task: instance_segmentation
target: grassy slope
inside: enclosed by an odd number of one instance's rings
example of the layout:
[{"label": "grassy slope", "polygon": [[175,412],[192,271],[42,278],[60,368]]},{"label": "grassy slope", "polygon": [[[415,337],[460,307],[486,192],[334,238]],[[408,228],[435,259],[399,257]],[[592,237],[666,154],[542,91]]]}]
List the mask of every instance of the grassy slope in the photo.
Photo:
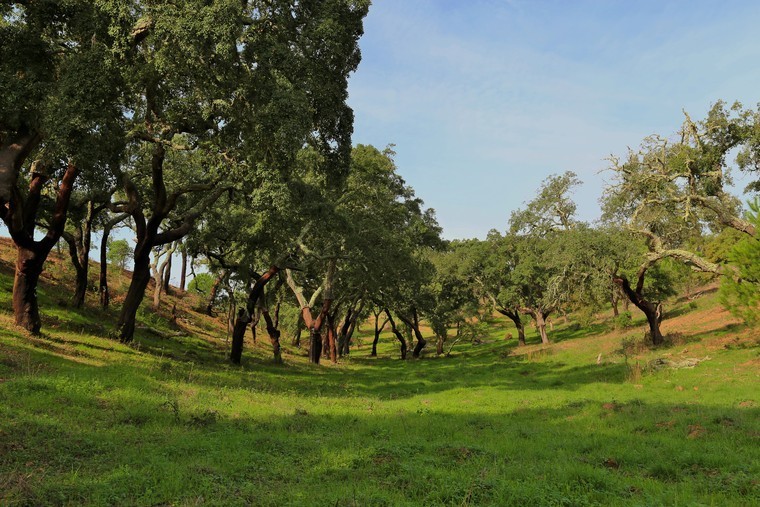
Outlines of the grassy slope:
[{"label": "grassy slope", "polygon": [[[362,346],[339,366],[309,366],[302,352],[286,347],[286,366],[272,366],[266,341],[248,349],[243,368],[224,364],[224,333],[217,322],[194,313],[181,302],[182,325],[192,337],[160,338],[143,330],[132,348],[102,337],[114,316],[90,307],[78,312],[61,306],[68,294],[66,269],[59,262],[41,291],[46,335],[35,340],[13,329],[9,312],[10,262],[0,266],[0,504],[271,505],[657,505],[755,505],[760,503],[760,361],[757,332],[739,325],[717,306],[713,294],[700,298],[695,310],[685,303],[675,306],[663,329],[680,333],[673,345],[626,358],[619,352],[623,338],[642,335],[642,327],[608,334],[600,323],[585,331],[558,325],[549,350],[535,343],[518,352],[514,342],[500,339],[511,329],[497,321],[486,344],[457,344],[453,357],[401,362],[390,337],[386,337],[377,359],[369,358],[368,334],[361,335]],[[647,370],[648,361],[661,358],[710,358],[692,369]],[[144,312],[153,327],[169,328],[160,315]],[[0,258],[10,260],[7,247]]]}]

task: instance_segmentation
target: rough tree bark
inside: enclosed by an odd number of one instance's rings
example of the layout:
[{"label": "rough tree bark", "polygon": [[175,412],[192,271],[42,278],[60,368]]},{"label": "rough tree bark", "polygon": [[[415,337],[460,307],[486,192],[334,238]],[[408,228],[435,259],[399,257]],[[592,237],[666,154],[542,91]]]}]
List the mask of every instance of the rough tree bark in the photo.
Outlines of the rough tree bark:
[{"label": "rough tree bark", "polygon": [[40,334],[41,326],[37,295],[37,286],[46,258],[61,236],[65,225],[67,212],[74,183],[79,170],[72,162],[68,165],[58,189],[53,216],[47,234],[39,241],[34,241],[35,221],[40,205],[42,188],[49,177],[45,174],[45,166],[40,162],[36,162],[32,165],[29,192],[25,201],[17,187],[13,188],[10,199],[3,213],[3,219],[17,248],[17,257],[12,299],[16,326],[17,325],[36,335]]},{"label": "rough tree bark", "polygon": [[17,191],[18,176],[23,165],[31,153],[41,142],[42,137],[27,128],[23,127],[17,131],[2,138],[0,145],[0,219],[7,220],[7,216],[13,204],[14,195]]},{"label": "rough tree bark", "polygon": [[229,273],[229,271],[225,269],[215,278],[209,293],[206,303],[205,313],[210,316],[214,316],[213,306],[219,292],[219,288],[226,279]]}]

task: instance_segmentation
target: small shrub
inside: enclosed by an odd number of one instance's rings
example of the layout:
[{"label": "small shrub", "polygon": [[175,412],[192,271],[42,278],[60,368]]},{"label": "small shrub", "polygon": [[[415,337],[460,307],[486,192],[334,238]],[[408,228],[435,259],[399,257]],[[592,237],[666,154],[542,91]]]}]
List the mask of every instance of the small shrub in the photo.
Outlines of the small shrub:
[{"label": "small shrub", "polygon": [[613,317],[612,324],[613,328],[617,330],[632,327],[633,323],[632,319],[632,315],[630,311],[621,312],[617,317]]},{"label": "small shrub", "polygon": [[622,352],[626,357],[641,353],[648,349],[650,341],[648,332],[643,338],[639,338],[632,336],[623,338],[621,343],[622,347]]}]

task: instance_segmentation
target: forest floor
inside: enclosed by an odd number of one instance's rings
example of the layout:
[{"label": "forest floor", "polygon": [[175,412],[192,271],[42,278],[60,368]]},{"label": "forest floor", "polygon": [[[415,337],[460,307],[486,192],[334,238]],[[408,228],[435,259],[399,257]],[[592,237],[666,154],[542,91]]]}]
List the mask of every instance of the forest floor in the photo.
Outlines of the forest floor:
[{"label": "forest floor", "polygon": [[[643,321],[634,308],[634,326],[615,330],[610,315],[599,315],[590,326],[555,322],[550,346],[542,346],[531,328],[527,347],[517,348],[512,325],[495,318],[478,342],[457,343],[448,357],[435,357],[433,343],[422,359],[401,361],[391,335],[384,333],[377,358],[370,358],[371,325],[363,325],[350,356],[337,364],[309,365],[304,351],[283,340],[285,365],[273,365],[270,342],[247,343],[242,367],[227,363],[226,324],[194,311],[201,301],[189,293],[165,298],[161,311],[140,311],[141,325],[134,343],[128,346],[108,338],[128,273],[116,273],[114,307],[105,312],[97,308],[97,294],[89,293],[87,306],[79,310],[68,307],[73,276],[66,259],[52,258],[40,289],[43,335],[36,339],[14,328],[10,305],[14,253],[7,242],[0,242],[0,505],[377,505],[760,505],[760,331],[741,324],[720,308],[713,290],[693,300],[670,300],[663,327],[668,343],[656,349],[642,345]],[[167,321],[175,301],[180,315],[175,326]]]}]

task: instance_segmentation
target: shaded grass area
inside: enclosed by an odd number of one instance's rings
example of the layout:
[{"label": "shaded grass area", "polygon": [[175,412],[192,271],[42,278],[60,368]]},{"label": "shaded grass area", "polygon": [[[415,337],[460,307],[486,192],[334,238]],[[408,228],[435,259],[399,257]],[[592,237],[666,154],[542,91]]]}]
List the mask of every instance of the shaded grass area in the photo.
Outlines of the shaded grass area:
[{"label": "shaded grass area", "polygon": [[[242,368],[226,364],[224,333],[217,325],[214,338],[204,338],[193,329],[215,330],[199,316],[187,314],[180,328],[189,335],[164,337],[142,330],[132,347],[104,338],[111,315],[90,307],[76,312],[52,303],[50,287],[43,295],[46,330],[43,338],[32,338],[11,328],[11,315],[0,312],[0,505],[746,505],[760,504],[760,354],[753,330],[732,322],[707,333],[681,325],[682,337],[667,346],[626,356],[621,353],[623,339],[640,333],[640,328],[609,334],[603,322],[585,331],[571,324],[555,327],[552,347],[541,347],[529,333],[529,346],[518,351],[502,321],[493,322],[482,344],[458,343],[451,356],[400,362],[394,340],[385,334],[377,358],[369,358],[369,334],[357,336],[358,347],[338,365],[309,366],[301,350],[285,345],[286,366],[273,365],[268,343],[248,344]],[[692,369],[647,369],[652,359],[693,356],[708,358]],[[151,327],[167,332],[177,330],[159,315],[141,312]],[[711,311],[715,303],[700,301],[700,309],[686,308],[680,318]],[[7,275],[0,274],[0,286],[8,283]]]}]

